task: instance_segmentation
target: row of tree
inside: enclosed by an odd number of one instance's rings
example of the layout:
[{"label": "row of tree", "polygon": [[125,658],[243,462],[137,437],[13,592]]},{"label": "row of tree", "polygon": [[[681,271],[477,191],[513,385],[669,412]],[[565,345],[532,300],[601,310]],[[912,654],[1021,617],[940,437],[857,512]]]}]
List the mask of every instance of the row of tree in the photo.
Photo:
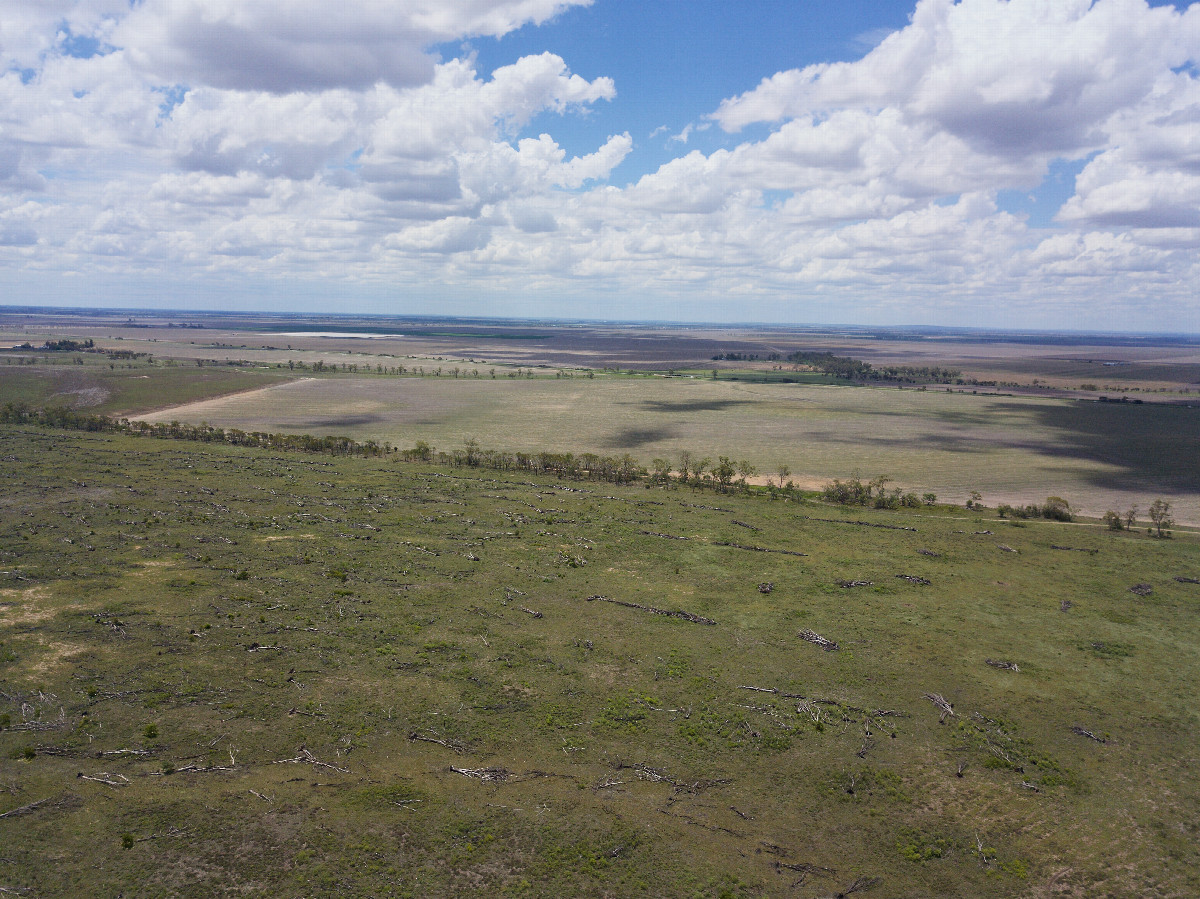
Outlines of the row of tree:
[{"label": "row of tree", "polygon": [[[372,440],[358,441],[349,437],[245,431],[179,422],[155,423],[122,419],[60,407],[34,408],[19,402],[6,402],[0,409],[0,423],[31,425],[95,432],[119,432],[141,437],[171,439],[342,456],[380,457],[396,454],[405,461],[553,475],[566,478],[624,484],[640,481],[665,485],[675,483],[697,489],[750,491],[749,479],[757,475],[757,468],[744,459],[736,462],[722,454],[714,465],[711,459],[683,450],[675,461],[656,457],[648,470],[629,454],[606,456],[593,453],[509,452],[483,448],[475,438],[466,439],[461,449],[438,451],[424,441],[419,441],[409,450]],[[891,479],[880,476],[864,482],[857,474],[846,480],[834,479],[820,492],[823,499],[834,503],[890,509],[936,504],[937,496],[887,487]],[[996,510],[1000,517],[1074,520],[1068,501],[1052,496],[1044,503],[1017,507],[1002,503]],[[1169,538],[1173,522],[1170,503],[1158,498],[1149,509],[1152,535]],[[768,483],[767,489],[772,498],[795,496],[788,466],[780,465],[774,475],[779,484]],[[1124,514],[1108,511],[1102,518],[1112,530],[1135,529],[1139,510],[1135,505]],[[983,509],[978,492],[973,492],[967,508]]]}]

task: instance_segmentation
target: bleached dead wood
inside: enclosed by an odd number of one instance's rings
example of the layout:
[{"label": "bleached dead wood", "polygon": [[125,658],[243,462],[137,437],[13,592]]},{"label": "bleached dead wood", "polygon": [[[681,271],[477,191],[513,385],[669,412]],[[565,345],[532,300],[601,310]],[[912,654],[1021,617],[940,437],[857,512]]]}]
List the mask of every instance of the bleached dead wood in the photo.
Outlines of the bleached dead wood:
[{"label": "bleached dead wood", "polygon": [[646,606],[635,603],[613,599],[602,595],[594,595],[587,598],[587,602],[602,601],[655,614],[660,616],[681,618],[692,622],[709,626],[715,626],[717,621],[680,610],[664,610]]},{"label": "bleached dead wood", "polygon": [[1107,740],[1084,728],[1078,725],[1074,725],[1071,729],[1073,733],[1090,739],[1103,744],[1107,743]]},{"label": "bleached dead wood", "polygon": [[32,812],[50,800],[48,797],[8,811],[0,814],[0,819],[12,817],[17,817]]},{"label": "bleached dead wood", "polygon": [[1009,661],[996,660],[992,659],[986,659],[986,664],[992,667],[1002,670],[1006,670],[1015,672],[1019,672],[1019,668],[1017,664]]},{"label": "bleached dead wood", "polygon": [[79,771],[76,778],[100,783],[115,787],[121,787],[129,785],[129,779],[123,775],[119,774],[111,774],[104,772],[94,776],[86,775]]},{"label": "bleached dead wood", "polygon": [[918,585],[930,585],[931,583],[929,580],[922,577],[902,574],[898,574],[896,577]]},{"label": "bleached dead wood", "polygon": [[804,629],[797,634],[804,640],[820,647],[826,651],[835,651],[839,649],[838,644],[808,629]]},{"label": "bleached dead wood", "polygon": [[513,775],[508,770],[502,767],[491,767],[475,769],[458,768],[453,766],[449,766],[450,771],[470,778],[477,779],[483,782],[503,782],[508,780]]},{"label": "bleached dead wood", "polygon": [[350,773],[348,769],[342,768],[319,760],[306,748],[302,746],[298,756],[292,758],[273,761],[273,764],[296,763],[308,763],[318,768],[324,768],[336,771],[340,773],[346,774]]},{"label": "bleached dead wood", "polygon": [[448,748],[457,753],[461,753],[466,750],[466,746],[460,742],[455,740],[448,740],[427,736],[414,731],[409,736],[410,741],[418,741],[430,743],[442,746]]},{"label": "bleached dead wood", "polygon": [[939,724],[944,723],[946,718],[955,715],[952,705],[940,694],[923,693],[924,697],[938,707],[941,712],[939,719]]}]

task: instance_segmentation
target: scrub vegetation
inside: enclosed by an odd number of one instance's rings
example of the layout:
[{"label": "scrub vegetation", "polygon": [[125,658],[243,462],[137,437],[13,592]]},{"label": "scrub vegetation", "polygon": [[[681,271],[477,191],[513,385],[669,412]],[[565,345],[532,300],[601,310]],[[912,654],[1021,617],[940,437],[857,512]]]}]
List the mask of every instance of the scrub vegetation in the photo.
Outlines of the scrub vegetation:
[{"label": "scrub vegetation", "polygon": [[365,454],[346,445],[295,448],[68,430],[30,421],[1,424],[0,640],[0,887],[33,895],[628,896],[1194,895],[1200,892],[1200,779],[1195,764],[1200,542],[1184,527],[1167,540],[1101,523],[1000,519],[978,502],[969,510],[935,501],[843,505],[791,490],[730,486],[720,493],[668,476],[623,484],[557,473],[418,461],[420,452]]}]

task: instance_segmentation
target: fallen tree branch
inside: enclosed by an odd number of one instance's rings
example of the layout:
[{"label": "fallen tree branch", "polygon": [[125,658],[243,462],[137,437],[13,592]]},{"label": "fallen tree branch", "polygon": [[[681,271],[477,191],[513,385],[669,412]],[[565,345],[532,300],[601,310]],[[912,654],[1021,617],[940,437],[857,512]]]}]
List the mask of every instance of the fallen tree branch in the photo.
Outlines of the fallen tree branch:
[{"label": "fallen tree branch", "polygon": [[17,817],[32,812],[45,803],[49,801],[49,797],[47,797],[0,814],[0,819],[12,817]]},{"label": "fallen tree branch", "polygon": [[1075,725],[1071,727],[1072,732],[1080,736],[1086,737],[1102,744],[1106,744],[1108,740],[1093,733],[1078,725]]},{"label": "fallen tree branch", "polygon": [[111,774],[103,772],[95,776],[90,776],[79,772],[77,778],[100,783],[115,787],[121,787],[129,785],[129,780],[124,775],[118,774]]},{"label": "fallen tree branch", "polygon": [[341,768],[331,764],[319,761],[307,748],[302,747],[298,756],[293,758],[273,761],[273,764],[294,763],[308,763],[319,768],[325,768],[345,774],[350,774],[349,769]]},{"label": "fallen tree branch", "polygon": [[838,643],[821,636],[810,630],[806,629],[797,634],[804,640],[820,647],[826,651],[835,651],[839,649]]},{"label": "fallen tree branch", "polygon": [[985,660],[987,665],[998,669],[1019,672],[1018,664],[1008,661],[995,660],[990,658]]},{"label": "fallen tree branch", "polygon": [[508,770],[502,767],[491,767],[476,769],[457,768],[453,766],[448,766],[451,772],[458,773],[469,778],[477,779],[483,782],[505,782],[513,775]]},{"label": "fallen tree branch", "polygon": [[944,723],[946,718],[955,715],[952,705],[940,694],[923,693],[924,697],[938,707],[941,712],[939,719],[939,724]]},{"label": "fallen tree branch", "polygon": [[598,600],[648,612],[656,615],[679,618],[703,625],[714,626],[718,623],[714,620],[679,610],[664,610],[646,606],[635,603],[613,599],[602,595],[594,595],[587,598],[588,603]]},{"label": "fallen tree branch", "polygon": [[459,741],[451,740],[447,740],[426,736],[414,731],[409,736],[410,741],[418,741],[431,743],[442,746],[460,754],[466,750],[466,746]]},{"label": "fallen tree branch", "polygon": [[902,574],[897,574],[896,578],[905,580],[918,585],[930,585],[931,581],[922,577]]}]

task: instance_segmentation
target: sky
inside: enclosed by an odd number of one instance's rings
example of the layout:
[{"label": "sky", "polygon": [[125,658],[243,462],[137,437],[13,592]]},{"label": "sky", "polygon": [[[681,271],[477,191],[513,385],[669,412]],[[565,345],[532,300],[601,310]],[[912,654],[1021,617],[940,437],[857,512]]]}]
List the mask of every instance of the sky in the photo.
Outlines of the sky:
[{"label": "sky", "polygon": [[1113,0],[192,0],[0,0],[0,304],[647,320],[957,326],[1200,333],[1200,4]]}]

